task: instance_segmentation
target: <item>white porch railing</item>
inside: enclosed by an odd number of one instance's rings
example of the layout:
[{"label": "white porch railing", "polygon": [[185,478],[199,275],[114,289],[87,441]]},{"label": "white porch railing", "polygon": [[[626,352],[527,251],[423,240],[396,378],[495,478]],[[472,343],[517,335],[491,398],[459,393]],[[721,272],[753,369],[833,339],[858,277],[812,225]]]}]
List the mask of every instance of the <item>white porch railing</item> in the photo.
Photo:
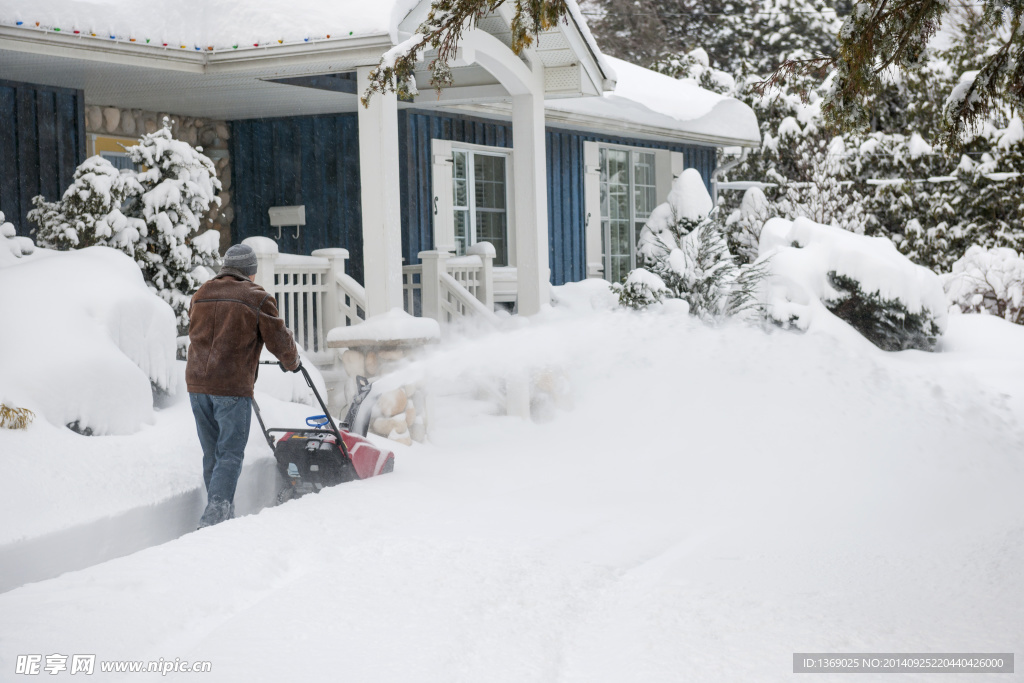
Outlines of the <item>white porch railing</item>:
[{"label": "white porch railing", "polygon": [[316,249],[311,256],[278,253],[276,243],[269,238],[255,237],[243,241],[255,250],[258,262],[256,282],[277,299],[279,313],[295,336],[296,341],[315,359],[327,361],[334,356],[326,346],[326,333],[335,327],[357,324],[365,318],[366,301],[364,288],[345,272],[345,262],[350,255],[346,249]]},{"label": "white porch railing", "polygon": [[461,257],[453,257],[446,251],[427,251],[419,253],[420,265],[403,266],[403,288],[405,309],[409,314],[433,318],[443,323],[449,323],[463,317],[478,316],[486,320],[496,320],[494,312],[494,277],[493,260],[496,252],[490,243],[482,242],[470,247],[468,255]]},{"label": "white porch railing", "polygon": [[[337,248],[314,250],[310,256],[278,253],[276,242],[263,236],[244,240],[256,252],[258,263],[256,282],[276,297],[280,314],[300,345],[317,361],[329,362],[332,356],[326,345],[326,334],[333,328],[358,324],[365,319],[366,295],[365,288],[345,272],[345,262],[349,257],[348,250]],[[446,323],[470,316],[494,321],[495,290],[493,260],[495,253],[492,245],[485,242],[471,246],[468,256],[452,257],[448,252],[428,251],[418,254],[422,263],[402,268],[404,309],[410,314],[427,317]]]}]

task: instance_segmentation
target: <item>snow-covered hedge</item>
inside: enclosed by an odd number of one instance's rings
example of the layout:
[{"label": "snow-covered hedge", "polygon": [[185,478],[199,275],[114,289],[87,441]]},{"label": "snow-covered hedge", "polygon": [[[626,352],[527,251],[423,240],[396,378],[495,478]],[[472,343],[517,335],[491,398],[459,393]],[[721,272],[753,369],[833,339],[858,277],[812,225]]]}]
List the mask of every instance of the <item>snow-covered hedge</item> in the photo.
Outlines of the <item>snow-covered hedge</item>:
[{"label": "snow-covered hedge", "polygon": [[148,288],[136,264],[128,256],[108,247],[93,247],[71,252],[43,251],[0,269],[0,316],[3,332],[0,336],[0,403],[28,408],[57,426],[75,424],[78,431],[100,434],[121,434],[135,432],[142,424],[151,421],[153,405],[152,385],[169,392],[175,390],[175,317],[170,307]]},{"label": "snow-covered hedge", "polygon": [[760,259],[765,260],[771,274],[767,283],[769,315],[780,324],[806,330],[815,325],[827,325],[833,316],[839,317],[876,345],[886,350],[920,349],[933,350],[946,325],[946,300],[939,277],[928,269],[914,264],[904,256],[885,238],[867,237],[801,218],[791,221],[775,217],[764,225],[760,238]]},{"label": "snow-covered hedge", "polygon": [[988,313],[1018,324],[1024,324],[1024,256],[1010,248],[996,248],[988,249],[975,245],[970,247],[962,258],[954,262],[951,273],[942,278],[951,309],[963,313]]}]

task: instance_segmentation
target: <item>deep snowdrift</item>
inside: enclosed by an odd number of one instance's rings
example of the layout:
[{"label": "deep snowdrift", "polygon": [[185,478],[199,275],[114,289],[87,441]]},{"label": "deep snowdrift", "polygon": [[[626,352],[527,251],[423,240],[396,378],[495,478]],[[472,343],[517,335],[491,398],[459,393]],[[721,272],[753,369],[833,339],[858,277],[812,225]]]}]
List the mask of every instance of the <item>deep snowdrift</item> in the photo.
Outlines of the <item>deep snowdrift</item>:
[{"label": "deep snowdrift", "polygon": [[[559,297],[569,305],[514,329],[444,345],[417,369],[434,390],[433,445],[397,448],[395,474],[345,485],[92,568],[0,594],[0,666],[11,666],[14,653],[96,652],[99,659],[209,659],[217,681],[336,680],[415,681],[680,681],[789,680],[794,651],[1022,651],[1024,593],[1019,568],[1024,560],[1020,411],[1021,383],[986,384],[970,375],[983,347],[1022,348],[1024,330],[990,317],[979,332],[971,315],[950,321],[950,353],[886,353],[827,334],[764,333],[740,327],[705,328],[684,315],[581,311],[603,299],[581,287]],[[504,380],[520,372],[559,376],[569,395],[539,424],[489,415]],[[1021,357],[1006,354],[1005,369],[1020,376]]]},{"label": "deep snowdrift", "polygon": [[128,256],[107,247],[94,247],[72,252],[44,251],[0,269],[0,317],[5,327],[0,339],[0,400],[33,410],[58,427],[73,422],[98,434],[127,434],[152,421],[152,385],[164,390],[173,390],[176,327],[172,310],[147,287],[138,266]]}]

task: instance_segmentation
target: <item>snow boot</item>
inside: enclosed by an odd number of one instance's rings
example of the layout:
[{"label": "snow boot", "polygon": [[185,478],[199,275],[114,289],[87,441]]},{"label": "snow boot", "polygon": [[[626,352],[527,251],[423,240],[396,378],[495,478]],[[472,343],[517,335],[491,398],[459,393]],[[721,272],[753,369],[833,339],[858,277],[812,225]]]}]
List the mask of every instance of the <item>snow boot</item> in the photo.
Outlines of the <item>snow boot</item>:
[{"label": "snow boot", "polygon": [[233,512],[234,508],[232,503],[228,501],[217,499],[213,499],[208,502],[197,528],[200,529],[226,521],[233,518]]}]

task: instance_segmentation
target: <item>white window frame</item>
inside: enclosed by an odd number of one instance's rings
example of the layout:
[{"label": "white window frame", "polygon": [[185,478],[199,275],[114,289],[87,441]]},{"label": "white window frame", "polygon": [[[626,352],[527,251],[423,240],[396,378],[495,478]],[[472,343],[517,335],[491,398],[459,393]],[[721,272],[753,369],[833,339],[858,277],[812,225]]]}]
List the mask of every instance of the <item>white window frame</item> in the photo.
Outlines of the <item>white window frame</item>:
[{"label": "white window frame", "polygon": [[[587,277],[604,278],[608,267],[608,255],[603,252],[603,245],[609,236],[603,235],[600,193],[600,152],[602,148],[632,152],[655,154],[655,173],[656,205],[666,201],[672,183],[684,170],[683,153],[674,151],[601,142],[584,141],[585,188],[585,224]],[[635,226],[635,199],[632,195],[633,189],[633,165],[631,154],[630,169],[630,202],[631,226]],[[635,243],[631,255],[631,265],[636,266]]]},{"label": "white window frame", "polygon": [[[508,266],[516,266],[516,239],[513,177],[514,179],[512,148],[490,146],[432,139],[432,208],[434,243],[434,250],[456,252],[453,194],[453,152],[457,150],[505,158],[505,198],[507,229],[507,248]],[[475,243],[475,198],[470,190],[470,244]]]}]

